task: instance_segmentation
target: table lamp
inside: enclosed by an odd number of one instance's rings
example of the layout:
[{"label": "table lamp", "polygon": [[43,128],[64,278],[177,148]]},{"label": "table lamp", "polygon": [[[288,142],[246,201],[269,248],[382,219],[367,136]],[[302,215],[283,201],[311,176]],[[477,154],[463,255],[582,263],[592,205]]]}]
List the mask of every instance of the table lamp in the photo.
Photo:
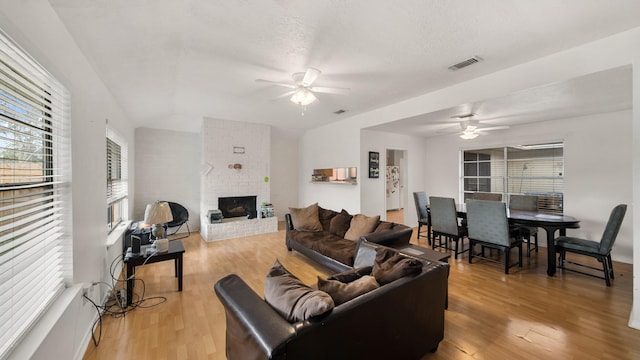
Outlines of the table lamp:
[{"label": "table lamp", "polygon": [[165,231],[163,225],[174,220],[173,218],[169,204],[166,202],[157,201],[147,205],[145,210],[144,223],[148,224],[152,224],[152,234],[156,241],[156,252],[163,252],[168,251],[168,241],[165,236]]}]

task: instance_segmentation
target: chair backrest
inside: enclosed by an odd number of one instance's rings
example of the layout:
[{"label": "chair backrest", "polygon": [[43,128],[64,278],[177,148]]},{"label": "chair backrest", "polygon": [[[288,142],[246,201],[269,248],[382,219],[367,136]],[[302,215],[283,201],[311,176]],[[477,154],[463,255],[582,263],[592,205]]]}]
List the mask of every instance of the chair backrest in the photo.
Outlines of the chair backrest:
[{"label": "chair backrest", "polygon": [[475,200],[496,201],[501,202],[502,200],[502,194],[498,193],[477,192],[473,194],[473,199]]},{"label": "chair backrest", "polygon": [[610,252],[614,244],[616,238],[619,231],[626,212],[627,206],[626,204],[620,204],[613,208],[603,234],[600,243],[600,247],[599,252],[604,255]]},{"label": "chair backrest", "polygon": [[425,222],[428,218],[427,205],[427,196],[425,192],[414,192],[413,194],[417,215],[419,220],[425,220]]},{"label": "chair backrest", "polygon": [[510,244],[508,221],[506,213],[506,207],[504,203],[495,201],[472,200],[467,202],[466,208],[467,210],[467,223],[469,238],[471,239],[507,246]]},{"label": "chair backrest", "polygon": [[455,201],[453,198],[435,197],[429,197],[432,230],[438,232],[454,235],[458,235],[458,225],[457,214],[455,206]]},{"label": "chair backrest", "polygon": [[509,198],[509,208],[515,210],[534,211],[538,210],[538,196],[524,195],[512,194]]},{"label": "chair backrest", "polygon": [[178,203],[166,201],[169,205],[172,214],[173,220],[166,225],[169,227],[176,227],[181,225],[185,223],[189,220],[189,212],[185,207]]}]

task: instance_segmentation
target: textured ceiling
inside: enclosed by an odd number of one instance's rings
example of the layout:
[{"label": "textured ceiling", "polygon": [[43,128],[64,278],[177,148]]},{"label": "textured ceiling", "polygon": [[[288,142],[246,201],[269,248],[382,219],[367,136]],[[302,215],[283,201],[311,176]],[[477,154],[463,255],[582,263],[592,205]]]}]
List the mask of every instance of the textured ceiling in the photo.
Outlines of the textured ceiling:
[{"label": "textured ceiling", "polygon": [[[202,117],[263,123],[283,128],[304,130],[370,110],[614,34],[640,25],[640,1],[564,0],[515,1],[493,0],[417,0],[411,1],[363,0],[341,1],[247,0],[50,0],[51,4],[94,68],[136,126],[192,131],[199,131]],[[323,71],[314,86],[350,88],[347,95],[318,94],[319,101],[309,106],[302,118],[301,109],[284,98],[276,99],[286,88],[254,81],[259,78],[290,83],[292,73],[306,70],[309,66]],[[474,55],[482,57],[485,61],[453,73],[446,67]],[[341,116],[332,113],[339,109],[347,110]]]}]

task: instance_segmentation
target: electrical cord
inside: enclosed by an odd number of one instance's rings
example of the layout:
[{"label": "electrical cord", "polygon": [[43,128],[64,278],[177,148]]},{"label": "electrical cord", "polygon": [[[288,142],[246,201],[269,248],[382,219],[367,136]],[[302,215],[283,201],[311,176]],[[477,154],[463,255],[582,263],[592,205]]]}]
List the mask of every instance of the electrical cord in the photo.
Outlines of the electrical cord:
[{"label": "electrical cord", "polygon": [[[111,277],[111,283],[105,282],[93,282],[92,286],[103,284],[107,286],[110,295],[103,305],[98,305],[90,298],[83,293],[83,297],[93,305],[97,312],[98,316],[92,325],[92,341],[96,347],[99,345],[102,337],[103,316],[108,315],[116,318],[125,316],[129,311],[133,311],[137,308],[152,308],[166,302],[166,297],[161,296],[157,296],[145,298],[146,285],[143,279],[135,279],[135,274],[123,279],[115,274],[116,268],[125,261],[122,256],[117,256],[111,263],[109,269],[109,273]],[[136,282],[140,282],[141,293],[136,301],[131,301],[128,307],[126,303],[126,299],[123,299],[116,290],[118,287],[126,288],[127,281],[132,279]],[[151,253],[139,267],[143,267],[155,253]],[[97,326],[99,330],[97,338],[95,332]],[[145,305],[145,303],[155,301],[149,305]],[[132,297],[136,295],[132,290]]]}]

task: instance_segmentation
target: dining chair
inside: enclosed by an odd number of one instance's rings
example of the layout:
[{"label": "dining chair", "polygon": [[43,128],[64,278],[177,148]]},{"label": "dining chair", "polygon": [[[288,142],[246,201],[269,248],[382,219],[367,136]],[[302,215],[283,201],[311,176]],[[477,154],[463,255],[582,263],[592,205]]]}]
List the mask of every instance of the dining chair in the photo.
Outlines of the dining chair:
[{"label": "dining chair", "polygon": [[[420,239],[421,234],[424,238],[426,232],[428,244],[431,245],[431,235],[429,217],[429,213],[427,200],[427,196],[425,192],[413,192],[414,201],[418,218],[418,227],[417,238]],[[426,226],[426,231],[422,231],[421,228],[422,226]]]},{"label": "dining chair", "polygon": [[[519,210],[537,212],[538,210],[538,196],[511,194],[509,197],[509,210]],[[538,251],[538,227],[529,227],[523,226],[520,230],[522,235],[527,241],[527,257],[529,257],[532,250]],[[531,245],[531,240],[532,236],[534,240],[534,245],[532,249]]]},{"label": "dining chair", "polygon": [[[508,221],[505,204],[501,202],[480,200],[473,200],[466,203],[470,249],[469,254],[469,263],[471,264],[474,257],[479,257],[490,261],[499,262],[492,258],[484,256],[484,248],[487,247],[500,250],[504,255],[504,268],[505,274],[509,274],[510,267],[517,265],[522,268],[522,237],[518,235],[513,236],[513,229],[510,228]],[[518,262],[511,265],[510,253],[512,248],[518,248]],[[483,250],[481,255],[474,254],[474,245],[480,244]]]},{"label": "dining chair", "polygon": [[[469,250],[464,248],[463,238],[467,235],[467,227],[459,225],[455,202],[453,198],[435,197],[429,197],[432,237],[432,248],[435,249],[437,247],[454,251],[454,258],[457,259],[458,255]],[[455,244],[453,249],[450,244],[452,240]],[[436,239],[439,241],[436,246]],[[445,240],[443,245],[443,237]]]},{"label": "dining chair", "polygon": [[[611,251],[622,223],[627,208],[627,204],[621,204],[614,207],[611,213],[600,242],[591,240],[571,237],[561,236],[555,239],[556,250],[558,253],[558,267],[562,269],[571,271],[603,279],[605,280],[607,286],[611,286],[611,281],[614,277],[613,266],[611,256]],[[566,252],[570,252],[596,258],[598,262],[602,263],[602,269],[588,265],[570,261],[566,259]],[[601,271],[604,273],[604,277],[602,277],[575,269],[565,267],[565,263],[567,263],[594,270]]]},{"label": "dining chair", "polygon": [[502,200],[502,195],[503,194],[499,193],[475,192],[477,193],[473,193],[473,199],[475,200],[496,201],[501,202]]}]

